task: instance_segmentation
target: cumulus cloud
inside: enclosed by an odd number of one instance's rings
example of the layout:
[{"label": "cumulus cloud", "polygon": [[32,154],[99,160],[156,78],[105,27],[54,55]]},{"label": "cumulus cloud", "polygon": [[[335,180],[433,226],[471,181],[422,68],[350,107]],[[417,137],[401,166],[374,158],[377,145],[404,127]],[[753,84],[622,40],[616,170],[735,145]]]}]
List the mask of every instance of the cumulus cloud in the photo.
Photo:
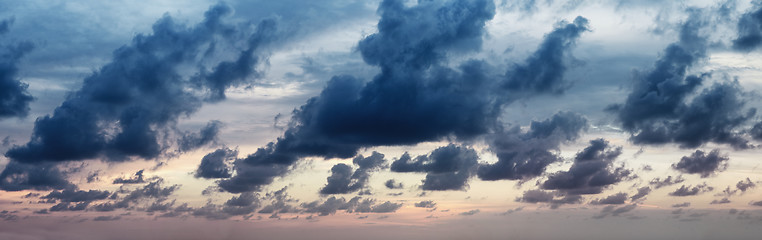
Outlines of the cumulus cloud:
[{"label": "cumulus cloud", "polygon": [[72,189],[65,189],[61,191],[55,190],[44,196],[40,197],[42,199],[49,199],[56,200],[62,202],[89,202],[97,200],[101,200],[105,199],[111,195],[108,191],[92,190],[87,191]]},{"label": "cumulus cloud", "polygon": [[211,143],[215,143],[221,127],[222,127],[222,123],[219,121],[210,121],[207,125],[200,129],[198,133],[194,133],[186,132],[178,141],[178,150],[182,152],[192,150]]},{"label": "cumulus cloud", "polygon": [[228,178],[232,175],[231,170],[230,164],[237,159],[238,154],[238,150],[232,150],[228,148],[221,148],[205,155],[202,159],[194,175],[195,177],[200,178],[212,179],[215,178]]},{"label": "cumulus cloud", "polygon": [[489,142],[490,150],[497,155],[498,161],[493,164],[482,164],[478,167],[477,174],[480,179],[491,181],[504,179],[513,180],[526,180],[539,176],[544,173],[547,166],[563,159],[552,151],[557,150],[561,143],[572,141],[578,138],[581,132],[587,128],[587,120],[579,114],[567,112],[559,112],[550,118],[543,121],[533,121],[527,132],[522,133],[518,127],[493,135]]},{"label": "cumulus cloud", "polygon": [[733,40],[733,48],[737,50],[748,52],[757,49],[762,43],[762,16],[762,7],[758,5],[755,5],[756,9],[752,9],[741,16],[737,24],[737,38]]},{"label": "cumulus cloud", "polygon": [[365,157],[361,155],[358,156],[353,159],[353,164],[358,165],[358,169],[353,172],[351,166],[342,163],[334,165],[331,170],[331,174],[327,179],[328,183],[324,187],[320,189],[320,194],[344,194],[357,191],[361,189],[366,188],[371,172],[381,169],[386,167],[386,161],[383,154],[374,151],[371,156]]},{"label": "cumulus cloud", "polygon": [[[44,162],[77,161],[96,158],[112,161],[124,161],[133,158],[153,159],[165,153],[173,145],[166,139],[172,139],[180,135],[178,149],[186,151],[214,140],[219,124],[211,123],[198,134],[186,134],[178,132],[175,127],[179,118],[196,112],[204,102],[199,92],[208,91],[218,92],[228,87],[248,83],[255,79],[252,72],[244,71],[234,76],[203,75],[203,77],[187,77],[179,70],[203,65],[213,59],[213,42],[221,38],[227,38],[228,42],[240,42],[233,38],[238,35],[246,35],[245,30],[237,30],[233,25],[225,23],[224,18],[233,11],[227,5],[219,4],[209,8],[202,22],[192,27],[177,23],[169,16],[163,17],[153,25],[153,34],[136,34],[131,44],[123,46],[114,51],[112,60],[84,80],[81,88],[73,92],[51,114],[37,118],[30,141],[24,145],[12,147],[5,155],[17,163],[40,164]],[[266,20],[257,26],[257,30],[245,40],[248,48],[240,53],[240,58],[259,58],[259,49],[263,44],[263,39],[269,39],[274,33],[274,22]],[[238,67],[256,67],[257,62],[246,61]],[[200,85],[189,79],[202,79]]]},{"label": "cumulus cloud", "polygon": [[542,189],[563,191],[572,194],[596,194],[601,192],[605,188],[625,180],[630,177],[632,171],[622,167],[614,167],[613,162],[621,153],[621,147],[610,147],[608,141],[602,139],[590,140],[590,145],[581,151],[575,156],[573,165],[566,171],[562,171],[550,174],[547,179],[540,186]]},{"label": "cumulus cloud", "polygon": [[619,205],[624,204],[627,199],[628,199],[628,195],[625,193],[620,192],[616,194],[608,196],[608,197],[600,199],[596,199],[590,202],[590,204],[595,205]]},{"label": "cumulus cloud", "polygon": [[[380,73],[368,82],[347,75],[333,76],[319,96],[309,99],[306,104],[294,110],[290,126],[280,138],[259,149],[245,161],[238,161],[237,164],[261,167],[288,165],[307,155],[328,158],[352,158],[362,147],[405,145],[448,138],[470,140],[488,133],[497,126],[501,107],[519,98],[540,94],[558,93],[562,89],[552,84],[565,84],[562,76],[566,69],[565,59],[581,32],[587,31],[587,20],[580,17],[572,23],[562,22],[547,36],[537,53],[528,58],[525,64],[517,64],[501,76],[495,68],[484,61],[470,60],[459,63],[449,63],[449,57],[479,50],[485,31],[485,23],[495,15],[494,2],[484,0],[470,1],[460,0],[441,2],[423,1],[411,6],[399,0],[387,0],[380,4],[378,12],[381,16],[375,32],[359,41],[357,48],[366,64],[380,68]],[[233,182],[242,189],[248,174],[242,173],[220,184],[223,189],[236,191],[227,185]],[[256,178],[244,189],[256,189],[258,185],[269,183],[269,179]],[[448,189],[452,187],[430,185],[443,179],[431,179],[425,187]],[[272,171],[280,174],[286,171]]]},{"label": "cumulus cloud", "polygon": [[434,150],[428,155],[421,155],[415,158],[411,158],[407,153],[392,163],[391,168],[392,172],[426,172],[427,174],[421,187],[424,190],[462,190],[468,187],[468,181],[476,169],[478,159],[478,155],[473,148],[451,144]]},{"label": "cumulus cloud", "polygon": [[143,174],[144,170],[141,169],[135,173],[133,177],[129,178],[121,178],[114,179],[113,184],[132,184],[145,183],[145,180]]},{"label": "cumulus cloud", "polygon": [[172,209],[171,213],[163,216],[165,217],[169,217],[178,215],[187,212],[194,216],[215,220],[228,219],[235,216],[243,216],[253,214],[260,206],[260,202],[261,200],[258,194],[247,192],[233,197],[220,206],[215,204],[209,203],[199,208],[194,209],[186,207],[187,205]]},{"label": "cumulus cloud", "polygon": [[568,55],[570,54],[569,50],[576,42],[580,37],[583,32],[589,31],[588,20],[583,17],[578,17],[571,23],[561,23],[550,33],[545,36],[538,50],[533,53],[523,64],[517,64],[506,73],[507,78],[503,85],[503,87],[515,95],[544,93],[553,94],[559,94],[569,87],[569,83],[564,82],[564,74],[569,66],[563,62],[569,60]]},{"label": "cumulus cloud", "polygon": [[404,188],[403,184],[400,182],[395,182],[397,181],[393,179],[389,179],[383,184],[389,189],[400,189]]},{"label": "cumulus cloud", "polygon": [[632,196],[630,198],[631,201],[635,201],[641,199],[642,199],[648,195],[651,191],[652,190],[650,187],[646,186],[645,187],[637,188],[638,192]]},{"label": "cumulus cloud", "polygon": [[71,188],[75,186],[67,180],[66,181],[67,173],[62,171],[57,164],[51,163],[29,164],[12,161],[8,163],[0,174],[0,189],[7,191],[19,191],[29,189],[42,190]]},{"label": "cumulus cloud", "polygon": [[433,208],[437,205],[436,204],[435,202],[430,200],[425,200],[427,201],[421,201],[417,203],[414,204],[415,207],[424,208]]},{"label": "cumulus cloud", "polygon": [[479,213],[481,211],[478,209],[475,209],[471,210],[464,212],[459,213],[459,215],[464,216],[471,216]]},{"label": "cumulus cloud", "polygon": [[561,192],[557,191],[530,190],[525,191],[521,197],[516,198],[516,202],[535,203],[549,203],[551,208],[551,209],[555,209],[564,204],[574,204],[581,203],[583,199],[580,195],[575,195],[565,194]]},{"label": "cumulus cloud", "polygon": [[736,185],[737,189],[743,192],[745,192],[750,189],[756,187],[756,184],[753,182],[748,178],[747,178],[744,180],[739,181]]},{"label": "cumulus cloud", "polygon": [[151,200],[155,202],[162,202],[168,199],[181,185],[175,185],[165,186],[163,179],[157,179],[144,185],[131,190],[123,186],[116,192],[109,196],[109,199],[113,199],[113,201],[92,205],[93,210],[104,212],[113,211],[119,209],[128,209],[133,207],[137,204]]},{"label": "cumulus cloud", "polygon": [[714,175],[718,172],[726,169],[728,165],[727,162],[729,158],[720,154],[719,150],[714,149],[708,154],[700,150],[697,150],[689,156],[685,156],[677,163],[672,165],[672,168],[684,173],[695,174],[700,174],[701,178],[705,178]]},{"label": "cumulus cloud", "polygon": [[287,187],[285,187],[276,191],[267,193],[264,197],[264,201],[269,201],[270,203],[263,206],[258,212],[259,213],[276,214],[281,213],[285,213],[296,212],[297,210],[295,206],[291,204],[298,201],[292,198],[287,192]]},{"label": "cumulus cloud", "polygon": [[698,194],[712,191],[714,188],[710,186],[709,187],[706,183],[702,183],[695,186],[689,185],[683,185],[679,188],[674,191],[669,193],[670,196],[677,196],[679,197],[684,196],[689,196],[698,195]]},{"label": "cumulus cloud", "polygon": [[[30,110],[29,103],[34,99],[27,90],[28,84],[21,82],[18,76],[19,71],[18,66],[19,61],[34,48],[34,44],[27,41],[16,43],[6,43],[0,42],[0,119],[11,117],[23,117],[27,116]],[[6,19],[0,21],[0,37],[7,33],[14,22],[14,18]]]},{"label": "cumulus cloud", "polygon": [[343,210],[348,213],[358,212],[359,213],[388,213],[395,212],[402,207],[402,203],[394,203],[387,201],[380,204],[375,204],[376,200],[374,199],[364,199],[360,197],[354,197],[348,201],[344,198],[337,198],[333,196],[323,201],[316,201],[300,204],[304,212],[311,213],[317,213],[321,216],[331,215],[335,214],[338,210]]},{"label": "cumulus cloud", "polygon": [[732,202],[727,198],[723,198],[719,200],[713,200],[709,203],[712,204],[726,204]]},{"label": "cumulus cloud", "polygon": [[683,175],[680,175],[674,178],[671,176],[667,176],[667,177],[663,179],[658,177],[653,179],[648,183],[653,186],[654,186],[654,188],[658,189],[662,187],[669,186],[676,184],[678,184],[683,182],[686,180],[681,176]]},{"label": "cumulus cloud", "polygon": [[746,121],[755,115],[755,109],[744,110],[743,90],[737,81],[716,83],[703,89],[699,88],[710,74],[688,75],[688,69],[705,58],[708,40],[699,33],[708,23],[704,12],[697,9],[690,9],[688,18],[679,28],[679,41],[671,44],[664,50],[652,69],[638,73],[633,80],[633,88],[624,103],[610,106],[608,110],[616,114],[623,128],[631,134],[630,140],[636,144],[658,144],[675,143],[684,148],[696,148],[708,142],[727,144],[739,149],[744,149],[752,147],[739,131]]},{"label": "cumulus cloud", "polygon": [[598,215],[593,216],[593,218],[598,219],[603,218],[609,216],[619,216],[623,214],[631,211],[637,208],[637,204],[632,204],[624,206],[620,207],[617,207],[613,205],[611,205],[604,207]]}]

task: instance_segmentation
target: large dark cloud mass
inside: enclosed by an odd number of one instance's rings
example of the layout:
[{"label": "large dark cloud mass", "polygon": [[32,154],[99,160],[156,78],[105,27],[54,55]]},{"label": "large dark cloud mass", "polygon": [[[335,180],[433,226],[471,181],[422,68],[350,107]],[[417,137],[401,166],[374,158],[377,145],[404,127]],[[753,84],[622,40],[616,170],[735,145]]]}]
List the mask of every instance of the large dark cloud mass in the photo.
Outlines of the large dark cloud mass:
[{"label": "large dark cloud mass", "polygon": [[427,174],[421,187],[424,190],[462,190],[468,187],[468,181],[475,171],[478,159],[477,153],[472,149],[468,147],[451,144],[434,150],[428,155],[421,155],[412,159],[407,153],[392,163],[391,168],[392,172],[426,172]]},{"label": "large dark cloud mass", "polygon": [[5,43],[4,35],[8,32],[14,21],[14,18],[0,20],[0,50],[0,119],[10,117],[25,117],[30,110],[29,104],[34,98],[28,93],[27,89],[28,85],[18,80],[18,64],[22,57],[24,56],[34,48],[34,44],[26,41],[17,43]]},{"label": "large dark cloud mass", "polygon": [[[582,32],[587,31],[587,20],[579,16],[573,23],[562,22],[546,36],[538,50],[523,63],[512,67],[504,74],[500,74],[488,63],[478,60],[469,60],[458,63],[450,63],[447,58],[480,50],[486,22],[495,15],[494,2],[484,0],[422,1],[411,7],[398,0],[385,0],[377,8],[381,18],[377,25],[377,32],[359,41],[357,49],[366,63],[379,68],[381,72],[368,82],[347,75],[335,76],[328,83],[319,96],[308,100],[306,104],[294,110],[290,126],[282,136],[243,160],[236,162],[236,175],[219,183],[222,188],[232,192],[256,189],[258,185],[269,183],[268,176],[273,177],[288,171],[281,165],[290,165],[301,157],[316,156],[327,158],[352,158],[361,147],[407,145],[450,138],[461,140],[470,140],[498,129],[498,117],[503,106],[517,99],[545,93],[561,93],[567,84],[563,78],[571,48]],[[423,184],[434,189],[445,189],[450,187]]]},{"label": "large dark cloud mass", "polygon": [[635,77],[632,90],[623,104],[612,105],[608,110],[616,113],[624,129],[632,134],[630,140],[637,144],[656,144],[675,143],[684,148],[694,148],[710,142],[727,144],[739,149],[751,148],[751,146],[738,129],[748,120],[755,115],[755,109],[744,110],[745,101],[742,97],[744,93],[738,82],[730,82],[716,83],[703,89],[700,87],[710,75],[708,74],[688,75],[690,68],[700,61],[706,58],[706,51],[709,45],[707,38],[699,33],[710,23],[701,10],[691,8],[689,18],[680,26],[679,41],[671,44],[666,48],[651,70],[638,73]]},{"label": "large dark cloud mass", "polygon": [[[215,55],[213,50],[218,39],[226,39],[220,42],[236,42],[235,36],[247,33],[224,22],[224,17],[232,11],[229,7],[220,3],[207,10],[204,21],[190,28],[177,23],[171,17],[165,16],[154,24],[152,34],[134,36],[132,43],[121,47],[113,52],[113,59],[91,75],[85,78],[81,88],[72,93],[52,114],[37,118],[30,142],[12,148],[5,155],[17,163],[29,163],[73,161],[97,158],[114,161],[123,161],[135,157],[153,160],[173,145],[166,140],[176,135],[183,135],[177,139],[179,151],[188,151],[214,141],[219,128],[219,122],[212,122],[197,134],[177,132],[175,126],[179,117],[189,115],[198,110],[203,103],[202,92],[209,91],[207,100],[214,101],[224,99],[224,90],[229,87],[250,84],[258,73],[252,69],[258,65],[258,49],[275,35],[275,23],[271,20],[262,21],[245,41],[246,48],[234,62],[223,61],[208,74],[203,64]],[[183,68],[201,66],[200,74],[186,78],[179,70]]]}]

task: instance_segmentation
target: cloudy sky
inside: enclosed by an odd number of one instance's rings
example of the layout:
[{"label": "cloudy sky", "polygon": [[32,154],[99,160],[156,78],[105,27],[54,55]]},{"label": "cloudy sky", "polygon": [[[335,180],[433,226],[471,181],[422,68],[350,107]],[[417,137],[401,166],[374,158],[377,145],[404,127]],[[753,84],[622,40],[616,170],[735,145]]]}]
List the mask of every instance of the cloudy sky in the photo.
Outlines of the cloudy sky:
[{"label": "cloudy sky", "polygon": [[758,239],[762,217],[762,171],[759,157],[762,150],[762,64],[762,1],[743,1],[451,0],[183,1],[30,1],[4,1],[0,16],[0,238],[5,239],[283,239],[389,239]]}]

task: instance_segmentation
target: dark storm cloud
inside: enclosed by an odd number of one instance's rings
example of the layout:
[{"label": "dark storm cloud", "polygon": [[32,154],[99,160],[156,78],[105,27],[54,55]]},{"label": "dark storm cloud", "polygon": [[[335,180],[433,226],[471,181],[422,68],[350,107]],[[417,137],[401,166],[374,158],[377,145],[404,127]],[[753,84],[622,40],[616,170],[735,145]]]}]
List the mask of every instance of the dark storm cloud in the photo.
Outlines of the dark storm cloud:
[{"label": "dark storm cloud", "polygon": [[133,177],[129,178],[121,178],[114,179],[113,184],[132,184],[145,183],[145,180],[143,174],[144,170],[140,170],[135,173]]},{"label": "dark storm cloud", "polygon": [[499,180],[503,179],[516,180],[527,180],[538,176],[544,173],[547,166],[563,159],[552,151],[559,149],[561,143],[572,141],[578,138],[581,132],[587,128],[587,119],[578,114],[567,112],[559,112],[552,117],[543,121],[533,121],[528,131],[523,134],[518,127],[491,136],[489,149],[497,155],[498,162],[491,164],[483,164],[478,167],[477,176],[483,180]]},{"label": "dark storm cloud", "polygon": [[211,143],[215,143],[221,127],[222,127],[222,123],[219,121],[210,121],[206,126],[200,129],[199,133],[185,133],[178,141],[178,150],[182,152],[192,150]]},{"label": "dark storm cloud", "polygon": [[698,195],[698,194],[712,191],[714,188],[710,186],[709,186],[705,183],[701,184],[699,184],[695,186],[687,185],[689,186],[683,185],[674,191],[669,193],[670,196],[689,196]]},{"label": "dark storm cloud", "polygon": [[705,178],[714,175],[718,172],[725,170],[728,166],[727,162],[729,158],[720,154],[719,150],[714,149],[708,154],[702,151],[697,150],[689,156],[685,156],[677,163],[672,165],[672,168],[684,173],[695,174],[700,174],[701,178]]},{"label": "dark storm cloud", "polygon": [[685,203],[674,204],[670,207],[676,208],[680,208],[689,207],[691,206],[691,203],[689,202],[683,202]]},{"label": "dark storm cloud", "polygon": [[386,161],[383,154],[374,151],[371,156],[365,157],[361,155],[358,156],[353,159],[353,163],[359,167],[353,172],[351,166],[342,163],[334,165],[331,170],[331,174],[327,179],[327,184],[319,190],[321,194],[344,194],[357,191],[361,189],[366,188],[371,172],[374,171],[385,168]]},{"label": "dark storm cloud", "polygon": [[389,189],[401,189],[404,187],[402,183],[400,182],[401,183],[395,182],[397,181],[393,179],[389,179],[383,184]]},{"label": "dark storm cloud", "polygon": [[[282,137],[259,149],[244,161],[236,161],[236,168],[277,168],[267,173],[286,172],[285,167],[274,166],[289,165],[303,157],[346,158],[353,157],[362,147],[407,145],[450,138],[468,140],[488,133],[497,126],[501,107],[519,98],[544,93],[559,92],[561,88],[551,84],[562,84],[562,75],[567,68],[563,61],[579,36],[579,32],[586,31],[586,20],[579,18],[573,23],[562,22],[548,35],[538,51],[523,64],[518,64],[501,76],[494,67],[483,61],[471,60],[456,64],[449,64],[448,57],[479,50],[485,33],[485,23],[495,15],[494,2],[484,0],[457,0],[444,2],[422,1],[410,7],[400,0],[385,0],[377,8],[381,17],[377,25],[377,32],[359,41],[357,49],[367,64],[378,67],[381,72],[368,82],[346,75],[334,76],[320,94],[295,110],[288,128]],[[221,182],[220,187],[230,191],[252,190],[271,181],[264,175],[248,180],[250,173],[238,172],[233,178]],[[437,189],[446,189],[451,187],[430,185],[442,179],[432,179],[431,184],[425,186]],[[542,81],[536,84],[529,81]]]},{"label": "dark storm cloud", "polygon": [[[207,126],[198,134],[183,134],[175,129],[178,118],[189,115],[197,111],[203,103],[200,93],[206,90],[217,92],[227,87],[240,85],[257,77],[244,75],[253,72],[237,69],[248,67],[238,63],[233,67],[216,67],[213,71],[224,68],[231,71],[237,71],[234,76],[200,75],[192,79],[204,79],[200,87],[184,75],[181,70],[207,64],[219,54],[213,54],[212,46],[221,42],[235,45],[237,35],[247,35],[246,30],[238,30],[222,20],[233,11],[222,3],[209,8],[202,22],[190,28],[177,23],[169,16],[163,17],[153,25],[153,34],[136,34],[131,44],[123,46],[114,51],[112,60],[97,71],[84,79],[82,87],[68,96],[65,101],[50,114],[37,119],[29,142],[21,146],[17,146],[6,152],[6,156],[17,162],[29,163],[75,161],[96,158],[112,161],[124,161],[133,158],[153,159],[162,155],[171,147],[174,138],[179,138],[179,150],[185,151],[214,140],[219,125],[214,123]],[[265,19],[247,41],[247,49],[240,53],[243,59],[257,58],[258,46],[273,33],[273,22]],[[258,62],[245,61],[254,64]]]},{"label": "dark storm cloud", "polygon": [[55,190],[44,196],[40,197],[42,199],[51,199],[56,200],[62,202],[89,202],[97,200],[101,200],[105,199],[111,195],[108,191],[92,190],[87,191],[72,189],[65,189],[61,191]]},{"label": "dark storm cloud", "polygon": [[654,186],[654,188],[658,189],[662,187],[669,186],[676,184],[678,184],[684,182],[685,180],[682,176],[681,174],[673,179],[673,177],[671,176],[667,176],[666,178],[662,179],[658,177],[653,179],[648,183],[653,186]]},{"label": "dark storm cloud", "polygon": [[215,178],[228,178],[232,175],[231,170],[230,164],[235,161],[238,155],[238,151],[227,148],[221,148],[204,156],[201,161],[196,171],[194,176],[198,178],[204,178],[208,179]]},{"label": "dark storm cloud", "polygon": [[66,180],[66,173],[61,171],[58,165],[53,163],[31,164],[22,163],[11,161],[6,165],[4,170],[0,174],[0,189],[7,191],[17,191],[29,189],[40,190],[61,189],[73,187],[73,184]]},{"label": "dark storm cloud", "polygon": [[452,143],[447,146],[438,148],[434,150],[428,155],[421,155],[413,159],[406,153],[401,157],[392,163],[391,168],[392,172],[426,172],[427,174],[421,187],[424,190],[462,190],[468,187],[468,181],[475,171],[478,159],[477,153],[471,148],[463,146],[457,146]]},{"label": "dark storm cloud", "polygon": [[736,39],[733,40],[733,47],[737,50],[748,52],[757,49],[762,43],[762,6],[755,4],[755,8],[743,14],[740,18],[737,25],[737,31],[738,35]]},{"label": "dark storm cloud", "polygon": [[542,189],[563,191],[573,194],[596,194],[602,192],[603,189],[627,179],[631,176],[631,170],[626,169],[622,166],[618,167],[613,167],[613,162],[622,152],[621,147],[610,147],[608,141],[602,139],[590,140],[590,145],[581,151],[575,156],[573,165],[566,171],[562,171],[550,174],[547,180],[540,185]]},{"label": "dark storm cloud", "polygon": [[650,187],[646,186],[647,187],[642,187],[637,189],[638,191],[636,194],[630,197],[631,201],[635,201],[641,199],[645,197],[650,193],[652,189]]},{"label": "dark storm cloud", "polygon": [[628,197],[629,196],[625,193],[620,193],[622,192],[615,194],[602,199],[597,199],[590,202],[590,204],[595,205],[604,205],[608,204],[615,205],[619,205],[624,204]]},{"label": "dark storm cloud", "polygon": [[706,58],[706,51],[708,44],[706,37],[699,34],[709,23],[704,11],[696,9],[689,9],[689,17],[679,28],[679,41],[671,44],[664,50],[652,69],[638,73],[633,80],[633,87],[624,104],[614,104],[607,109],[616,114],[624,129],[631,133],[630,140],[636,144],[658,144],[675,143],[684,148],[696,148],[708,142],[727,144],[739,149],[751,148],[749,142],[743,137],[738,128],[744,126],[745,122],[755,115],[755,109],[744,110],[745,101],[742,97],[744,92],[737,81],[717,83],[702,89],[700,87],[710,74],[688,75],[688,69]]},{"label": "dark storm cloud", "polygon": [[[11,117],[26,117],[30,110],[29,104],[34,98],[27,92],[28,84],[21,82],[18,78],[18,64],[21,59],[34,48],[34,44],[26,41],[15,43],[6,43],[0,42],[0,119]],[[8,32],[14,21],[14,17],[0,21],[0,40],[4,38],[4,34]]]}]

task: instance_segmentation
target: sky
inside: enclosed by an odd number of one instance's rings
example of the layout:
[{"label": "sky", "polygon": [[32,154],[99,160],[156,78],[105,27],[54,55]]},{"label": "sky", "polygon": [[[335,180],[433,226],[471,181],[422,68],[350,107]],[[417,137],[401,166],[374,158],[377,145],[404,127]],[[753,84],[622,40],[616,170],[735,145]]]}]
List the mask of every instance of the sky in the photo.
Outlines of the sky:
[{"label": "sky", "polygon": [[762,1],[435,0],[193,1],[30,1],[4,1],[0,10],[0,171],[0,239],[389,239],[759,239],[762,216],[762,171],[758,157],[762,150],[762,50]]}]

